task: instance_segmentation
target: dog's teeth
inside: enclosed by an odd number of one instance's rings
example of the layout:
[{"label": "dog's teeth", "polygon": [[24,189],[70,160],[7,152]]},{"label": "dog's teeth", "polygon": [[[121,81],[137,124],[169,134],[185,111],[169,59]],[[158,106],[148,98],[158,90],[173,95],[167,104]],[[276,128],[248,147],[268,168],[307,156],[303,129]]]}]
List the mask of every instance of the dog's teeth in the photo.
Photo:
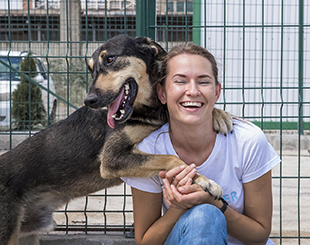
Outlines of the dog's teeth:
[{"label": "dog's teeth", "polygon": [[120,109],[121,114],[123,115],[125,112],[126,111],[122,109],[121,111]]},{"label": "dog's teeth", "polygon": [[128,95],[129,93],[129,91],[127,90],[125,90],[125,94]]},{"label": "dog's teeth", "polygon": [[129,84],[125,84],[125,89],[128,90],[129,90]]},{"label": "dog's teeth", "polygon": [[110,117],[115,118],[116,118],[116,114],[114,114]]},{"label": "dog's teeth", "polygon": [[128,96],[125,96],[124,99],[127,100]]}]

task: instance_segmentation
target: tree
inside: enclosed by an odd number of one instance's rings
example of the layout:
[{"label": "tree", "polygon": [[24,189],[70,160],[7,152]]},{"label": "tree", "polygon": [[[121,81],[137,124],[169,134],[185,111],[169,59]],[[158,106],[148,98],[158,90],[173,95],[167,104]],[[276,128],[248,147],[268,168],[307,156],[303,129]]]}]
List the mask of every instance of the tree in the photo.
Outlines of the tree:
[{"label": "tree", "polygon": [[17,89],[13,93],[13,101],[12,114],[15,121],[16,126],[18,130],[29,129],[29,125],[32,128],[34,125],[43,124],[46,122],[46,111],[43,104],[42,97],[42,93],[40,88],[36,85],[30,82],[29,78],[34,79],[37,74],[36,64],[34,58],[30,57],[32,54],[30,53],[29,57],[24,57],[21,62],[19,70],[25,74],[28,78],[20,76],[20,82],[17,86]]}]

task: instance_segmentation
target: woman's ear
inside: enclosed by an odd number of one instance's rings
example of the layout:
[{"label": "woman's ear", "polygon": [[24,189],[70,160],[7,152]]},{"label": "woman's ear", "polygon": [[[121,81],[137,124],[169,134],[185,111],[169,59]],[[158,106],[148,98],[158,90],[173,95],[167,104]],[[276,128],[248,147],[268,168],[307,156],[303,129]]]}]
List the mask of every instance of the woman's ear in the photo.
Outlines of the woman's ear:
[{"label": "woman's ear", "polygon": [[162,104],[166,104],[167,103],[166,99],[166,95],[163,87],[161,84],[157,84],[157,95]]},{"label": "woman's ear", "polygon": [[221,83],[217,83],[219,84],[215,86],[217,87],[214,89],[216,89],[215,94],[215,104],[217,102],[220,96],[221,92]]}]

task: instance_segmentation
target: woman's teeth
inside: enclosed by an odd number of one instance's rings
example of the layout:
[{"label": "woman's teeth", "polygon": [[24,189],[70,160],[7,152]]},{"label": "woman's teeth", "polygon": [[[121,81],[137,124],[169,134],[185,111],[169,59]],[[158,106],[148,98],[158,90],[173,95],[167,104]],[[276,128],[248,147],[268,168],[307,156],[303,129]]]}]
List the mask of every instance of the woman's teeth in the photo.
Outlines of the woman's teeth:
[{"label": "woman's teeth", "polygon": [[185,102],[181,103],[182,106],[187,107],[201,107],[202,105],[202,103],[200,102]]}]

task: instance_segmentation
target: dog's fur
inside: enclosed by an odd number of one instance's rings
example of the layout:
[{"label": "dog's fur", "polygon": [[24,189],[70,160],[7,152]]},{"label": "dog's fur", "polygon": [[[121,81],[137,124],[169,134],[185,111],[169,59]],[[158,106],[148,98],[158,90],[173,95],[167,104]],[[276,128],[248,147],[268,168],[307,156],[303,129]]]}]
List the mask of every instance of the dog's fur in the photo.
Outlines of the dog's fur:
[{"label": "dog's fur", "polygon": [[[184,163],[176,157],[167,155],[152,155],[143,153],[137,150],[136,144],[167,121],[165,110],[157,98],[154,88],[155,82],[158,78],[160,67],[160,61],[165,52],[159,45],[147,38],[131,38],[124,36],[117,36],[107,42],[96,50],[89,62],[89,67],[93,78],[93,82],[85,101],[86,106],[79,109],[67,118],[43,130],[0,157],[0,238],[1,244],[39,244],[38,232],[51,229],[54,223],[52,217],[53,211],[74,198],[84,196],[102,189],[121,184],[120,176],[133,176],[146,177],[155,175],[162,170],[168,170]],[[226,133],[232,130],[232,123],[230,115],[217,108],[214,112],[214,129]],[[194,181],[199,184],[217,198],[222,195],[221,188],[213,182],[198,174]],[[122,103],[125,91],[124,87],[127,82],[129,86],[126,102]],[[120,111],[115,112],[120,103],[123,108],[123,118]],[[110,116],[116,113],[116,119]],[[109,113],[106,109],[115,110]]]}]

